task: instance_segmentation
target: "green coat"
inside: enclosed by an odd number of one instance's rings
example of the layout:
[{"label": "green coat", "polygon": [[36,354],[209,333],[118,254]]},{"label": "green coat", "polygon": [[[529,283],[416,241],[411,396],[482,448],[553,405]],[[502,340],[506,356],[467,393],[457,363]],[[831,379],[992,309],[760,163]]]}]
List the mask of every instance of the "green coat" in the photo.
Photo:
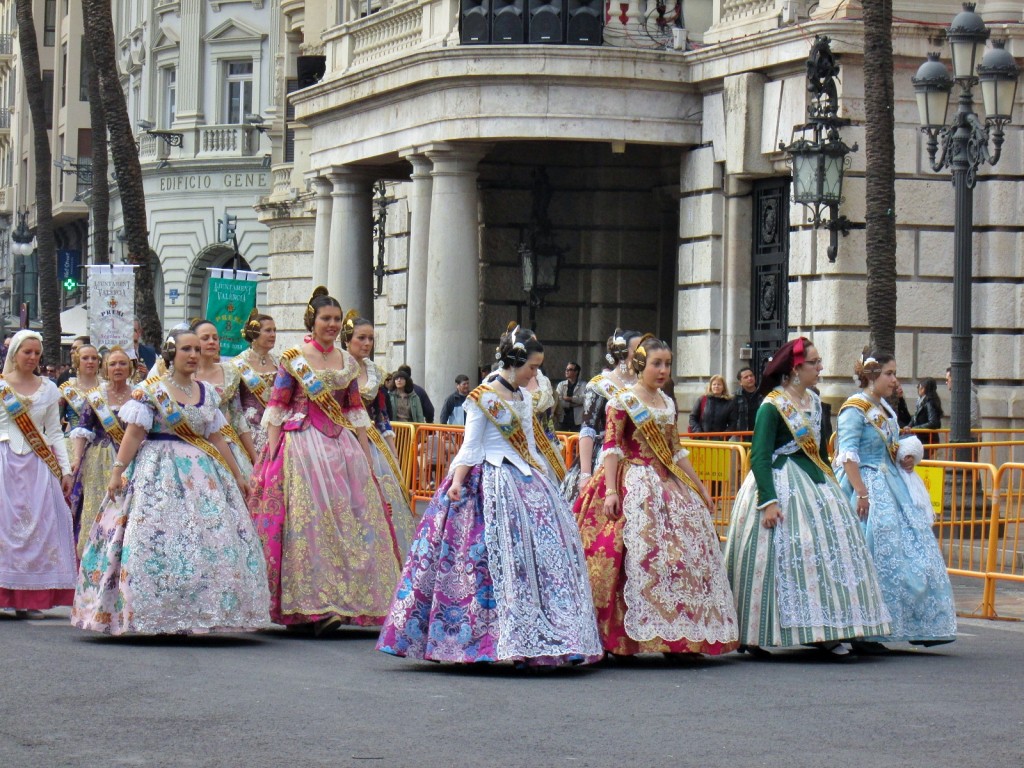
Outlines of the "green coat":
[{"label": "green coat", "polygon": [[[811,460],[801,448],[790,454],[781,454],[773,460],[772,456],[776,449],[792,441],[793,437],[784,419],[773,404],[766,400],[757,409],[751,445],[750,466],[756,482],[759,508],[764,506],[778,498],[773,478],[772,469],[782,467],[785,461],[793,462],[816,483],[825,483],[825,477],[821,468]],[[821,458],[827,464],[829,459],[820,446],[820,435],[815,434],[815,444],[819,446]],[[821,409],[820,400],[816,397],[812,397],[812,408],[820,414]]]},{"label": "green coat", "polygon": [[[409,404],[411,415],[411,423],[425,423],[426,421],[419,395],[413,392],[409,394]],[[391,403],[391,408],[396,421],[397,417],[398,396],[396,392],[392,391],[388,393]]]}]

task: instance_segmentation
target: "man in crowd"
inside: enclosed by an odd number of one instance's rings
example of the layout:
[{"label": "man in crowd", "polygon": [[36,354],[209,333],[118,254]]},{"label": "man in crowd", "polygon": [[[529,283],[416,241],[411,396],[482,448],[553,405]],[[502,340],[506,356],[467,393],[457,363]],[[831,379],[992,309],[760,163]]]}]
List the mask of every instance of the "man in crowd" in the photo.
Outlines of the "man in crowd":
[{"label": "man in crowd", "polygon": [[757,409],[763,400],[763,396],[758,390],[755,374],[750,367],[743,367],[736,376],[740,386],[735,396],[734,423],[732,429],[736,431],[753,431]]},{"label": "man in crowd", "polygon": [[[978,390],[977,386],[972,380],[970,395],[970,429],[982,429],[982,421]],[[947,367],[946,371],[945,380],[948,391],[952,394],[953,390],[951,368]]]},{"label": "man in crowd", "polygon": [[404,364],[397,367],[394,375],[400,372],[404,372],[414,382],[413,387],[420,400],[425,420],[427,424],[434,423],[435,409],[430,399],[425,390],[420,385],[415,384],[415,380],[412,376],[412,371],[410,366]]},{"label": "man in crowd", "polygon": [[576,363],[570,361],[565,368],[566,379],[558,383],[556,387],[556,396],[555,417],[558,431],[578,432],[581,424],[585,387],[579,383],[580,366]]},{"label": "man in crowd", "polygon": [[136,319],[134,322],[134,334],[133,338],[134,348],[134,356],[137,361],[137,376],[144,379],[155,365],[156,361],[156,350],[151,346],[141,343],[142,331],[141,323]]},{"label": "man in crowd", "polygon": [[455,391],[444,402],[439,418],[438,423],[448,425],[465,425],[465,419],[464,402],[470,390],[470,381],[468,376],[460,373],[455,380]]}]

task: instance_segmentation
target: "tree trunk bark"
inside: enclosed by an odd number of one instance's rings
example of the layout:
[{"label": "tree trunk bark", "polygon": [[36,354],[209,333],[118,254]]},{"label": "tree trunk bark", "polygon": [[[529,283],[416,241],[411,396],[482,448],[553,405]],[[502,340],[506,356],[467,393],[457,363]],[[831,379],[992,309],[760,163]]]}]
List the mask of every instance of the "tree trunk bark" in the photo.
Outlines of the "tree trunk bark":
[{"label": "tree trunk bark", "polygon": [[87,50],[90,66],[88,74],[88,90],[92,139],[92,175],[91,200],[93,235],[93,264],[107,264],[111,262],[110,256],[108,152],[107,130],[96,66]]},{"label": "tree trunk bark", "polygon": [[149,245],[144,191],[137,144],[133,134],[125,99],[119,80],[110,0],[82,0],[83,14],[86,20],[85,29],[99,82],[102,102],[120,194],[123,218],[129,251],[128,262],[139,265],[135,275],[136,285],[135,313],[141,324],[144,341],[159,348],[162,338],[162,328],[157,311],[154,289],[155,270],[159,268],[156,254]]},{"label": "tree trunk bark", "polygon": [[60,289],[53,228],[51,182],[52,157],[50,149],[42,75],[31,0],[16,0],[16,15],[18,30],[21,68],[26,84],[25,90],[32,124],[35,183],[37,261],[39,285],[39,310],[42,323],[43,355],[46,362],[56,365],[60,362],[61,325],[60,320]]},{"label": "tree trunk bark", "polygon": [[897,296],[896,273],[895,165],[893,99],[893,57],[891,37],[892,12],[890,0],[863,0],[864,41],[866,198],[866,255],[867,273],[866,300],[871,348],[876,351],[895,352],[896,307]]}]

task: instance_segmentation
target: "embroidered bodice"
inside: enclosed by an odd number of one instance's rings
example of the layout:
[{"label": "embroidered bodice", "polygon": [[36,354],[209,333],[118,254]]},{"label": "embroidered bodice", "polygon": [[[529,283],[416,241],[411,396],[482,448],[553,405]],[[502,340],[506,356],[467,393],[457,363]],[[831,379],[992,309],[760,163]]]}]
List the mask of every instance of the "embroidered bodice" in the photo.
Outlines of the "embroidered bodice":
[{"label": "embroidered bodice", "polygon": [[[177,407],[182,413],[185,421],[194,433],[206,437],[219,430],[227,423],[221,410],[219,398],[214,387],[198,380],[195,384],[200,387],[200,396],[197,404],[189,405],[177,403]],[[167,424],[165,416],[152,398],[151,394],[141,387],[137,387],[133,392],[132,398],[120,408],[118,417],[126,425],[134,424],[143,427],[147,433],[157,435],[161,434],[175,435],[173,428]],[[174,392],[161,380],[152,386],[160,389],[173,400]]]},{"label": "embroidered bodice", "polygon": [[580,432],[580,437],[588,437],[595,440],[603,440],[605,428],[606,414],[609,394],[618,388],[616,383],[608,377],[607,372],[602,372],[588,382],[585,390],[582,422]]},{"label": "embroidered bodice", "polygon": [[[238,390],[241,410],[245,418],[250,425],[257,425],[261,422],[265,407],[258,397],[253,393],[241,378],[241,372],[237,367],[240,360],[251,366],[251,362],[247,359],[248,352],[243,352],[232,361],[231,368],[235,369],[240,379]],[[268,399],[278,371],[259,372],[253,369],[253,371],[265,385],[264,395]],[[279,358],[271,352],[267,355],[275,365],[279,365]]]},{"label": "embroidered bodice", "polygon": [[[113,440],[104,428],[99,417],[94,410],[91,404],[87,401],[77,427],[69,432],[68,437],[72,439],[83,438],[90,444],[113,443]],[[98,394],[123,428],[125,424],[121,419],[119,413],[123,405],[117,405],[111,404],[108,398],[109,383],[103,382],[96,390],[92,390],[87,394],[90,398],[94,396],[94,392]]]},{"label": "embroidered bodice", "polygon": [[[623,461],[634,464],[655,465],[661,475],[667,476],[671,473],[664,467],[638,431],[623,402],[617,394],[608,403],[606,411],[606,424],[604,442],[604,456],[616,455]],[[688,452],[681,446],[676,424],[676,412],[674,404],[663,392],[659,392],[662,404],[658,407],[648,407],[651,417],[662,432],[673,455],[673,461],[677,461],[688,456]]]},{"label": "embroidered bodice", "polygon": [[[889,404],[883,400],[880,404],[873,401],[864,394],[855,394],[847,402],[856,401],[869,407],[866,413],[856,406],[846,406],[841,409],[838,419],[838,431],[834,466],[841,467],[846,461],[854,461],[861,466],[878,469],[888,463],[893,464],[888,445],[897,445],[899,440],[899,429],[896,414]],[[881,428],[881,432],[876,428],[876,424]]]},{"label": "embroidered bodice", "polygon": [[72,400],[77,400],[79,406],[85,405],[80,402],[86,390],[80,386],[77,376],[70,378],[60,385],[59,389],[60,395],[65,401],[65,405],[62,413],[63,418],[66,423],[69,436],[71,431],[78,426],[81,416],[79,410],[72,404]]},{"label": "embroidered bodice", "polygon": [[499,467],[506,460],[526,475],[532,475],[534,469],[512,446],[499,429],[484,412],[485,408],[497,419],[510,422],[517,420],[520,428],[526,436],[530,452],[539,466],[544,467],[546,463],[537,450],[533,428],[533,402],[529,392],[524,389],[519,390],[524,400],[503,400],[491,386],[484,386],[488,391],[482,394],[479,403],[468,397],[464,405],[466,416],[465,437],[462,446],[452,461],[451,468],[462,465],[476,466],[485,462]]},{"label": "embroidered bodice", "polygon": [[388,396],[383,386],[384,372],[373,360],[367,359],[363,361],[363,366],[366,373],[366,382],[359,386],[360,395],[371,420],[378,431],[383,435],[393,435],[394,431],[391,425],[388,412]]},{"label": "embroidered bodice", "polygon": [[[291,373],[286,362],[282,362],[278,370],[263,421],[264,426],[271,424],[282,427],[285,431],[305,430],[311,425],[327,437],[337,437],[344,428],[334,423],[318,404],[308,397],[304,388]],[[358,362],[349,354],[343,350],[343,365],[342,369],[312,369],[315,377],[330,392],[353,427],[369,427],[370,422],[358,388]]]},{"label": "embroidered bodice", "polygon": [[251,427],[245,418],[240,395],[241,374],[235,365],[228,362],[223,362],[218,364],[223,376],[223,383],[219,384],[204,382],[215,390],[226,422],[240,435],[251,431]]},{"label": "embroidered bodice", "polygon": [[[46,443],[51,447],[64,474],[70,474],[70,463],[63,434],[61,430],[59,408],[60,392],[54,383],[48,379],[42,378],[40,387],[32,394],[27,396],[18,394],[17,397],[29,408],[29,414]],[[0,442],[7,442],[12,450],[19,455],[26,455],[33,452],[22,431],[11,418],[6,408],[0,405]]]}]

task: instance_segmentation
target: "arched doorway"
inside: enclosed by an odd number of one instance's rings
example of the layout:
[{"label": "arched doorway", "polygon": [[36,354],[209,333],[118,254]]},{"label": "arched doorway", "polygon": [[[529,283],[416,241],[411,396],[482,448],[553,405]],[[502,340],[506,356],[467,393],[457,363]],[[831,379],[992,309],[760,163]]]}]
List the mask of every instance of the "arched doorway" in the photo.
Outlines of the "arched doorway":
[{"label": "arched doorway", "polygon": [[193,263],[188,277],[186,302],[187,312],[186,319],[199,318],[205,316],[208,294],[208,269],[215,268],[235,269],[250,271],[251,267],[247,261],[235,252],[231,246],[218,243],[206,247],[197,256]]}]

